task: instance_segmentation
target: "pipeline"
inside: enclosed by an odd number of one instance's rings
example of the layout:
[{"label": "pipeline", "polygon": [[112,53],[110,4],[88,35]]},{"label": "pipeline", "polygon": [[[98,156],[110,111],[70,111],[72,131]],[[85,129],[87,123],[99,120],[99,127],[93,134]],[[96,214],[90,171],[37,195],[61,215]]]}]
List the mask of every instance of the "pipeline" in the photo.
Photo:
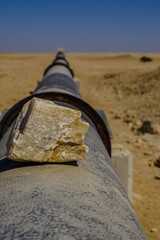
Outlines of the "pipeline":
[{"label": "pipeline", "polygon": [[[110,135],[107,126],[100,116],[93,108],[83,101],[74,81],[74,73],[65,57],[63,51],[59,51],[54,61],[44,72],[43,78],[39,83],[32,95],[22,100],[6,112],[2,118],[0,124],[0,186],[1,192],[0,197],[1,203],[0,212],[1,216],[0,221],[0,239],[128,239],[146,239],[145,235],[124,189],[116,173],[111,161],[111,150]],[[89,122],[89,129],[85,138],[85,144],[89,147],[89,151],[84,160],[78,162],[62,164],[28,163],[18,162],[12,161],[6,158],[6,143],[11,132],[16,118],[25,103],[34,97],[51,100],[64,106],[80,110],[82,114],[82,120]]]}]

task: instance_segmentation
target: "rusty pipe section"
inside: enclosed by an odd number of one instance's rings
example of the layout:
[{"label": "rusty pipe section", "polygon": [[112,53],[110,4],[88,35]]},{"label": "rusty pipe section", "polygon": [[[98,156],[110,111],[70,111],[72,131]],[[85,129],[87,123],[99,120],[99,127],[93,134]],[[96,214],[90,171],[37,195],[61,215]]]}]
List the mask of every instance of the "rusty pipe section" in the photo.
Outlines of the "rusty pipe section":
[{"label": "rusty pipe section", "polygon": [[[95,240],[100,239],[108,239],[112,240],[123,239],[146,239],[145,235],[124,189],[116,173],[111,161],[109,154],[108,136],[107,130],[93,108],[83,101],[74,84],[73,73],[66,61],[63,52],[59,52],[54,62],[45,71],[44,77],[32,95],[24,99],[11,108],[4,116],[1,121],[0,160],[0,187],[1,191],[0,198],[1,205],[0,210],[0,239],[91,239]],[[75,163],[61,164],[44,164],[16,162],[7,159],[5,155],[5,144],[11,131],[18,113],[24,104],[34,96],[45,99],[49,99],[64,106],[76,108],[81,111],[83,120],[89,122],[89,129],[85,138],[85,144],[89,146],[89,151],[84,160]],[[64,89],[63,80],[67,82]]]}]

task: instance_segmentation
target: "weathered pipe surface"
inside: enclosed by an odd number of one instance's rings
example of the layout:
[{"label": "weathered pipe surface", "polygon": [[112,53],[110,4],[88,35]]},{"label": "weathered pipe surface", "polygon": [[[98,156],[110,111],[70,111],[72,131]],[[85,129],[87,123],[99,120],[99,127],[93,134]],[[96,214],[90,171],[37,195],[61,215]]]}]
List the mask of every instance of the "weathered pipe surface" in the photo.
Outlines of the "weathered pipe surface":
[{"label": "weathered pipe surface", "polygon": [[[0,198],[0,239],[78,239],[146,239],[145,235],[125,192],[112,164],[106,148],[94,124],[86,114],[82,113],[83,117],[82,119],[90,123],[89,129],[85,138],[85,143],[89,148],[89,152],[85,159],[76,163],[60,164],[44,164],[22,163],[11,161],[5,158],[5,154],[1,154],[0,167],[0,187],[1,191]],[[6,140],[9,128],[1,139],[0,145],[2,150],[2,146]],[[63,106],[68,106],[68,103],[63,102]]]}]

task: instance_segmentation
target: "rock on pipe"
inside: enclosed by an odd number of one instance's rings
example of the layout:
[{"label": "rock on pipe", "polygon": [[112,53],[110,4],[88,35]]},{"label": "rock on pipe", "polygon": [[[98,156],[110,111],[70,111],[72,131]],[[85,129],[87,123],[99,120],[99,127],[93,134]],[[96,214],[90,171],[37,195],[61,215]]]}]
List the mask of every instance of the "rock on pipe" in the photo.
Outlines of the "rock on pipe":
[{"label": "rock on pipe", "polygon": [[[1,138],[0,143],[0,163],[1,179],[0,183],[1,191],[0,198],[2,206],[0,209],[0,239],[23,239],[27,238],[34,239],[138,239],[146,239],[145,235],[119,178],[116,173],[111,161],[111,147],[109,134],[105,124],[101,118],[93,108],[83,101],[73,79],[74,74],[69,65],[64,55],[63,51],[60,51],[51,65],[45,70],[43,78],[31,96],[24,99],[18,103],[5,113],[1,120],[0,127]],[[59,105],[80,110],[82,114],[82,120],[89,123],[89,129],[86,135],[84,143],[89,147],[89,151],[84,160],[65,164],[33,163],[16,162],[6,158],[6,149],[5,145],[12,130],[15,121],[24,104],[34,97],[51,100]]]}]

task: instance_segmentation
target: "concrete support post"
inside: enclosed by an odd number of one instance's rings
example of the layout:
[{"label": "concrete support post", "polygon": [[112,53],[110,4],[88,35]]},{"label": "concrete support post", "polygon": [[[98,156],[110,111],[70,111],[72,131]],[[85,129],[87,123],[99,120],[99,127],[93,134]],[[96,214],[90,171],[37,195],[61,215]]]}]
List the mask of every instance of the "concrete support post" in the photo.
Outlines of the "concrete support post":
[{"label": "concrete support post", "polygon": [[121,144],[112,144],[112,157],[111,159],[114,166],[120,179],[123,186],[130,200],[131,202],[132,200],[132,181],[133,163],[133,157],[131,153],[129,152],[127,148],[126,148]]}]

